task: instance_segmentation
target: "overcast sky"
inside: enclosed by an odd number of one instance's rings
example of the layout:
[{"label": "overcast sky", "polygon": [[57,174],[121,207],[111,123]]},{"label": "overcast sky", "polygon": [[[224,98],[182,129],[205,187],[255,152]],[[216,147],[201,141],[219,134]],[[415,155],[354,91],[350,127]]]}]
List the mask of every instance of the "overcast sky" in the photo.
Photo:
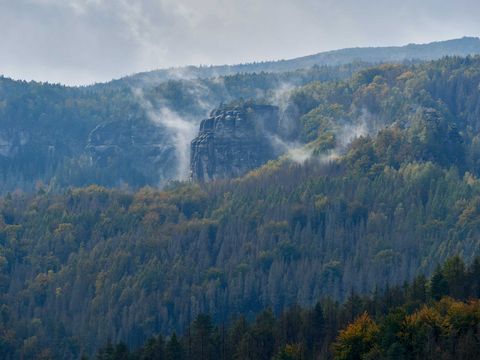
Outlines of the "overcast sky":
[{"label": "overcast sky", "polygon": [[322,51],[357,46],[402,45],[408,43],[421,43],[460,37],[480,35],[480,0],[229,0],[0,0],[0,74],[18,79],[31,79],[68,84],[86,84],[105,81],[141,71],[191,64],[219,64],[290,58]]}]

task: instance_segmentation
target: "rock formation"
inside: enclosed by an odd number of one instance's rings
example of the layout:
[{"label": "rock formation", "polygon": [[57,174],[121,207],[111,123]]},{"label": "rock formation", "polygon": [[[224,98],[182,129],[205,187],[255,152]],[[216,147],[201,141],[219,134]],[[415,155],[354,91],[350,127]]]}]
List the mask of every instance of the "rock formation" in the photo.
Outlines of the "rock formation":
[{"label": "rock formation", "polygon": [[[146,175],[152,173],[152,168],[160,172],[160,178],[173,178],[175,175],[175,149],[171,140],[163,129],[148,121],[137,120],[133,121],[112,121],[103,123],[99,125],[89,134],[86,149],[94,166],[109,169],[114,165],[123,170],[116,175],[121,177],[128,173],[143,179]],[[154,181],[155,176],[151,176],[151,180],[146,178],[141,182]]]},{"label": "rock formation", "polygon": [[277,131],[279,119],[278,107],[267,105],[246,104],[229,108],[225,107],[212,111],[210,117],[201,122],[199,134],[191,143],[191,158],[190,167],[192,180],[202,182],[218,179],[237,177],[242,175],[249,171],[262,165],[276,156],[275,151],[271,143],[270,137]]}]

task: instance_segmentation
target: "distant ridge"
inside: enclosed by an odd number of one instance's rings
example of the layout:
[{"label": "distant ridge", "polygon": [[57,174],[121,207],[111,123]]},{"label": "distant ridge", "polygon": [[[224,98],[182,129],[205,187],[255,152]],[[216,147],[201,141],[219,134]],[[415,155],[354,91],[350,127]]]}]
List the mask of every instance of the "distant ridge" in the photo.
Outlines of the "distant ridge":
[{"label": "distant ridge", "polygon": [[464,37],[463,38],[433,42],[425,44],[410,44],[403,46],[375,47],[360,47],[343,49],[324,52],[292,59],[233,65],[205,66],[191,66],[142,72],[113,81],[107,84],[124,83],[132,84],[141,83],[145,85],[149,83],[155,84],[162,81],[180,79],[208,78],[218,76],[224,76],[239,73],[278,72],[293,71],[314,66],[340,65],[358,61],[371,63],[390,62],[401,62],[407,60],[418,60],[425,61],[438,59],[445,56],[463,56],[480,54],[480,37]]}]

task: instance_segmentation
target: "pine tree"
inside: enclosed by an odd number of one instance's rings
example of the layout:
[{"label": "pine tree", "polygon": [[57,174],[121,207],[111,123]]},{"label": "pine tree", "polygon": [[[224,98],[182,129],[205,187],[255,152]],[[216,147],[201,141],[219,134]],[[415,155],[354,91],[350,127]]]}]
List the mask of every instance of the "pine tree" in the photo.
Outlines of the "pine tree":
[{"label": "pine tree", "polygon": [[435,271],[431,279],[430,284],[430,293],[431,297],[435,300],[438,300],[444,296],[448,294],[448,284],[442,272],[442,270],[439,265]]},{"label": "pine tree", "polygon": [[170,338],[166,345],[165,352],[165,359],[168,360],[181,360],[185,359],[184,354],[183,348],[181,344],[178,340],[176,333],[174,332],[172,336]]}]

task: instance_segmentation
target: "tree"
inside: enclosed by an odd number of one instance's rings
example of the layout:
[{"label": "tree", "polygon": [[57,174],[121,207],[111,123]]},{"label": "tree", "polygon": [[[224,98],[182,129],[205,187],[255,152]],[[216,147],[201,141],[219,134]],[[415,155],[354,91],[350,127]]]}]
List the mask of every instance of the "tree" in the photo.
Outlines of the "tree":
[{"label": "tree", "polygon": [[480,298],[480,258],[476,257],[473,262],[469,269],[468,276],[468,282],[470,285],[470,290],[469,295],[472,297],[476,298]]},{"label": "tree", "polygon": [[217,348],[216,340],[214,332],[214,326],[212,320],[210,316],[206,314],[199,314],[193,322],[191,335],[192,337],[192,354],[195,358],[200,360],[213,359],[215,358],[215,355],[220,349]]},{"label": "tree", "polygon": [[273,313],[270,309],[264,311],[258,315],[252,328],[251,333],[253,341],[253,358],[260,360],[270,360],[274,353],[275,343],[275,338],[274,331],[275,319]]},{"label": "tree", "polygon": [[333,346],[334,348],[334,360],[361,360],[365,354],[366,355],[373,350],[377,340],[377,336],[379,332],[379,328],[375,322],[371,319],[367,313],[362,313],[353,323],[349,324],[345,330],[342,330],[338,336],[336,341]]},{"label": "tree", "polygon": [[440,299],[444,296],[448,294],[448,283],[443,274],[442,270],[440,266],[437,266],[437,267],[431,279],[430,284],[430,293],[431,297],[435,300],[439,300]]},{"label": "tree", "polygon": [[303,322],[303,330],[302,328],[303,335],[308,351],[312,354],[314,354],[320,350],[324,341],[325,333],[325,319],[322,306],[320,303],[317,303],[313,309],[307,313]]},{"label": "tree", "polygon": [[466,296],[467,289],[465,265],[462,259],[458,256],[454,256],[446,261],[443,267],[442,272],[446,281],[448,285],[448,294],[453,297],[457,299],[464,299]]},{"label": "tree", "polygon": [[183,360],[184,358],[184,352],[181,344],[178,340],[175,331],[168,341],[166,345],[165,352],[165,359],[168,360]]},{"label": "tree", "polygon": [[160,334],[156,337],[150,338],[145,345],[139,355],[140,360],[165,360],[165,346],[163,337]]}]

